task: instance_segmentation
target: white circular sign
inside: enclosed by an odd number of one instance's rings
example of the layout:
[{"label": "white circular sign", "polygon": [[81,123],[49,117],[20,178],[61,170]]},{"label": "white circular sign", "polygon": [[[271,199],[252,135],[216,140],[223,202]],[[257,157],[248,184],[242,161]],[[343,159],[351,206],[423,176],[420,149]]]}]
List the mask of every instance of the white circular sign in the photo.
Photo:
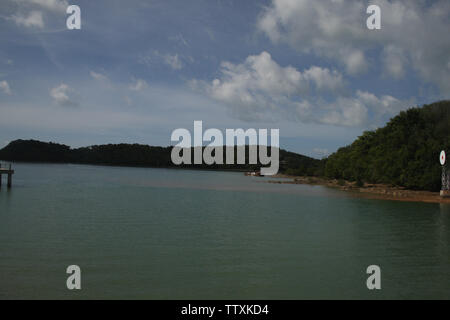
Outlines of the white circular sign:
[{"label": "white circular sign", "polygon": [[440,161],[441,165],[444,165],[446,161],[446,156],[445,151],[441,151],[440,156]]}]

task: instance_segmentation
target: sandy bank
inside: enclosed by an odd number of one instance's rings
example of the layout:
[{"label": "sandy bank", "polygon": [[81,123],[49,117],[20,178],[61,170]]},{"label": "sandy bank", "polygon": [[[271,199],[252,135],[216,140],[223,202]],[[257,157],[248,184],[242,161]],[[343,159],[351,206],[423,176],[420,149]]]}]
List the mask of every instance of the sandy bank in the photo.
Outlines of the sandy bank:
[{"label": "sandy bank", "polygon": [[351,192],[354,196],[360,196],[365,198],[390,200],[419,202],[440,203],[446,203],[450,204],[450,198],[444,198],[440,197],[439,192],[420,191],[410,190],[403,188],[380,184],[371,184],[365,183],[364,186],[357,186],[356,182],[352,182],[340,180],[331,180],[315,177],[301,177],[280,174],[273,177],[276,179],[279,178],[282,180],[274,180],[268,181],[269,183],[292,184],[297,184],[320,185],[339,189],[345,191]]}]

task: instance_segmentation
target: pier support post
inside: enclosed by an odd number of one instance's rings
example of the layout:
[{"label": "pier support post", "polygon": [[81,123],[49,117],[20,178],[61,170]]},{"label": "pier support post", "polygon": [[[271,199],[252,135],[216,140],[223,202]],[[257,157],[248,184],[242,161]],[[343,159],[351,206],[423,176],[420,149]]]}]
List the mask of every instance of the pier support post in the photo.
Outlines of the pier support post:
[{"label": "pier support post", "polygon": [[8,173],[7,186],[9,188],[13,187],[12,186],[12,173],[10,173],[12,172]]},{"label": "pier support post", "polygon": [[7,175],[7,187],[10,188],[12,187],[12,175],[14,174],[14,170],[12,170],[12,167],[10,163],[9,168],[10,169],[2,168],[0,166],[0,187],[1,189],[2,181],[2,177],[4,174]]}]

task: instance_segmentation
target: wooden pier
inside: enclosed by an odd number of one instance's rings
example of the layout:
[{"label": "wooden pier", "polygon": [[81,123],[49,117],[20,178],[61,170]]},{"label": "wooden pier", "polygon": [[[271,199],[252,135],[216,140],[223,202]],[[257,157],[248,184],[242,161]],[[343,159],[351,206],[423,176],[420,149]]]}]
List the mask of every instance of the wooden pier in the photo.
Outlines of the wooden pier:
[{"label": "wooden pier", "polygon": [[14,174],[14,170],[11,169],[11,165],[10,163],[9,168],[2,168],[0,164],[0,189],[2,185],[2,176],[3,174],[7,175],[7,187],[10,188],[11,188],[12,184],[12,175]]}]

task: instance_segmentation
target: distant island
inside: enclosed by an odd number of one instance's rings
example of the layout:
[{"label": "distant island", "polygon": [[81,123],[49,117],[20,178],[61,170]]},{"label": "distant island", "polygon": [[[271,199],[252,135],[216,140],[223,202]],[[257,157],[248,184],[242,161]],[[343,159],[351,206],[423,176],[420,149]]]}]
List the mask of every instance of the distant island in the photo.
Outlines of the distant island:
[{"label": "distant island", "polygon": [[[215,170],[246,171],[259,171],[261,164],[248,164],[248,145],[245,151],[247,164],[237,164],[231,165],[227,164],[219,165],[196,164],[188,165],[184,164],[180,165],[176,165],[172,163],[171,158],[172,146],[166,147],[161,147],[138,144],[117,144],[97,145],[73,149],[66,145],[49,142],[44,142],[33,140],[15,140],[10,143],[4,148],[0,150],[0,159],[10,161],[33,162],[89,164],[101,165],[130,166],[164,168],[181,168]],[[286,172],[295,168],[300,174],[308,176],[320,176],[323,172],[323,162],[319,160],[280,149],[279,151],[280,165],[280,172]],[[235,159],[237,154],[237,147],[234,147]],[[191,149],[191,155],[193,158],[194,153]],[[224,155],[227,152],[223,150]]]},{"label": "distant island", "polygon": [[[280,149],[280,173],[292,177],[317,177],[323,179],[354,182],[358,187],[367,184],[382,184],[414,190],[439,191],[441,184],[441,167],[438,160],[440,150],[450,150],[450,101],[442,101],[431,104],[412,108],[402,112],[393,118],[382,128],[372,131],[366,131],[350,145],[342,148],[325,159],[320,160]],[[185,168],[224,170],[257,171],[262,165],[187,165],[175,166],[171,161],[170,153],[173,147],[159,147],[137,144],[119,144],[97,145],[73,149],[66,145],[32,140],[14,140],[0,151],[0,159],[10,161],[68,163],[166,168],[178,167]],[[248,149],[245,154],[248,158]]]}]

